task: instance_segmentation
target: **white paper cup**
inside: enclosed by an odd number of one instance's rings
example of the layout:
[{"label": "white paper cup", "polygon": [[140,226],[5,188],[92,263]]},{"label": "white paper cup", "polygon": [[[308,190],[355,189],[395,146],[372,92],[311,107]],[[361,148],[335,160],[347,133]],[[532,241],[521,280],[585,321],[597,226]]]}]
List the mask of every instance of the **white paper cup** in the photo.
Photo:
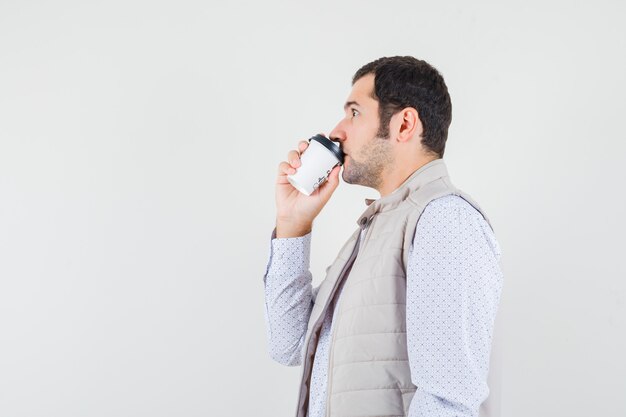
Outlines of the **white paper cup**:
[{"label": "white paper cup", "polygon": [[301,166],[297,169],[295,174],[287,176],[288,181],[299,191],[308,196],[312,194],[316,189],[326,181],[330,173],[335,166],[343,164],[343,153],[338,145],[322,135],[317,135],[309,139],[309,147],[301,154]]}]

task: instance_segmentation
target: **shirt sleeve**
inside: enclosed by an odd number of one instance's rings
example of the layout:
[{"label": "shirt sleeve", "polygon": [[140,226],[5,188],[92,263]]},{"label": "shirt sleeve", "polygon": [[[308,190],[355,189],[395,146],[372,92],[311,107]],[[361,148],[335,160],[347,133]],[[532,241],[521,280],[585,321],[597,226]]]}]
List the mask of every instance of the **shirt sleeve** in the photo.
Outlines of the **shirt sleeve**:
[{"label": "shirt sleeve", "polygon": [[417,388],[409,409],[409,417],[454,416],[478,416],[480,405],[489,395],[487,382],[493,327],[501,292],[503,276],[499,264],[500,250],[492,230],[481,214],[468,203],[460,203],[449,198],[442,203],[435,200],[428,205],[418,223],[407,265],[407,343],[412,382]]},{"label": "shirt sleeve", "polygon": [[270,254],[266,272],[264,276],[265,307],[264,311],[267,333],[269,356],[278,363],[289,366],[296,366],[302,364],[302,348],[312,307],[312,276],[309,270],[310,266],[310,244],[311,234],[296,238],[275,238],[275,230],[270,245]]}]

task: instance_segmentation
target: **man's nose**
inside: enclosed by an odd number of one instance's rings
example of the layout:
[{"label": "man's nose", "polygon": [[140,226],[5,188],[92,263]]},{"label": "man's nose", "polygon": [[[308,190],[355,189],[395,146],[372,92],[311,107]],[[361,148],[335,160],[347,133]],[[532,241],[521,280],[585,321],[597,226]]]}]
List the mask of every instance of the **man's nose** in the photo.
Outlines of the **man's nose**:
[{"label": "man's nose", "polygon": [[330,132],[329,139],[330,139],[335,142],[339,142],[340,145],[345,141],[346,137],[345,131],[344,130],[340,128],[340,124],[339,124]]}]

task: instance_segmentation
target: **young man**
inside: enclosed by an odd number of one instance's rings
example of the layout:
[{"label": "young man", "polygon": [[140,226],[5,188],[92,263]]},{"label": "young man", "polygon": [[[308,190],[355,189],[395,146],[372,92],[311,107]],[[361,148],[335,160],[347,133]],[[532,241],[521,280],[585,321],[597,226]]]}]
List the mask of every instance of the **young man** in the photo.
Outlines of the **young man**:
[{"label": "young man", "polygon": [[443,158],[451,114],[451,101],[442,75],[426,62],[412,57],[381,58],[360,68],[353,77],[352,90],[344,106],[345,116],[328,135],[346,154],[342,175],[344,182],[375,188],[382,196],[377,200],[367,200],[367,208],[357,221],[359,227],[340,252],[320,286],[312,289],[309,259],[312,224],[339,184],[339,166],[332,170],[328,181],[309,197],[296,190],[285,178],[300,166],[300,154],[307,149],[305,140],[279,165],[276,189],[277,219],[271,243],[271,254],[264,280],[270,356],[279,363],[290,366],[303,365],[297,417],[382,416],[498,416],[497,398],[487,380],[495,370],[490,365],[493,331],[503,280],[499,265],[500,249],[486,215],[469,196],[451,184]]}]

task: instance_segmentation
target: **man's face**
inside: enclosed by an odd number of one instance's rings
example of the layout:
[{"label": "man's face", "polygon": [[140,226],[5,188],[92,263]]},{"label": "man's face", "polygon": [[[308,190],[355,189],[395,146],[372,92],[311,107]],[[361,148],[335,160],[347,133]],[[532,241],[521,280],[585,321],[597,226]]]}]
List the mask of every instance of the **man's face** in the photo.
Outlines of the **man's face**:
[{"label": "man's face", "polygon": [[379,129],[378,101],[372,98],[374,87],[374,74],[369,74],[359,79],[354,85],[344,108],[345,116],[337,125],[329,135],[332,140],[339,141],[343,150],[346,155],[342,175],[343,180],[348,183],[361,185],[377,189],[381,183],[385,169],[394,161],[391,142],[388,138],[381,138],[376,136]]}]

